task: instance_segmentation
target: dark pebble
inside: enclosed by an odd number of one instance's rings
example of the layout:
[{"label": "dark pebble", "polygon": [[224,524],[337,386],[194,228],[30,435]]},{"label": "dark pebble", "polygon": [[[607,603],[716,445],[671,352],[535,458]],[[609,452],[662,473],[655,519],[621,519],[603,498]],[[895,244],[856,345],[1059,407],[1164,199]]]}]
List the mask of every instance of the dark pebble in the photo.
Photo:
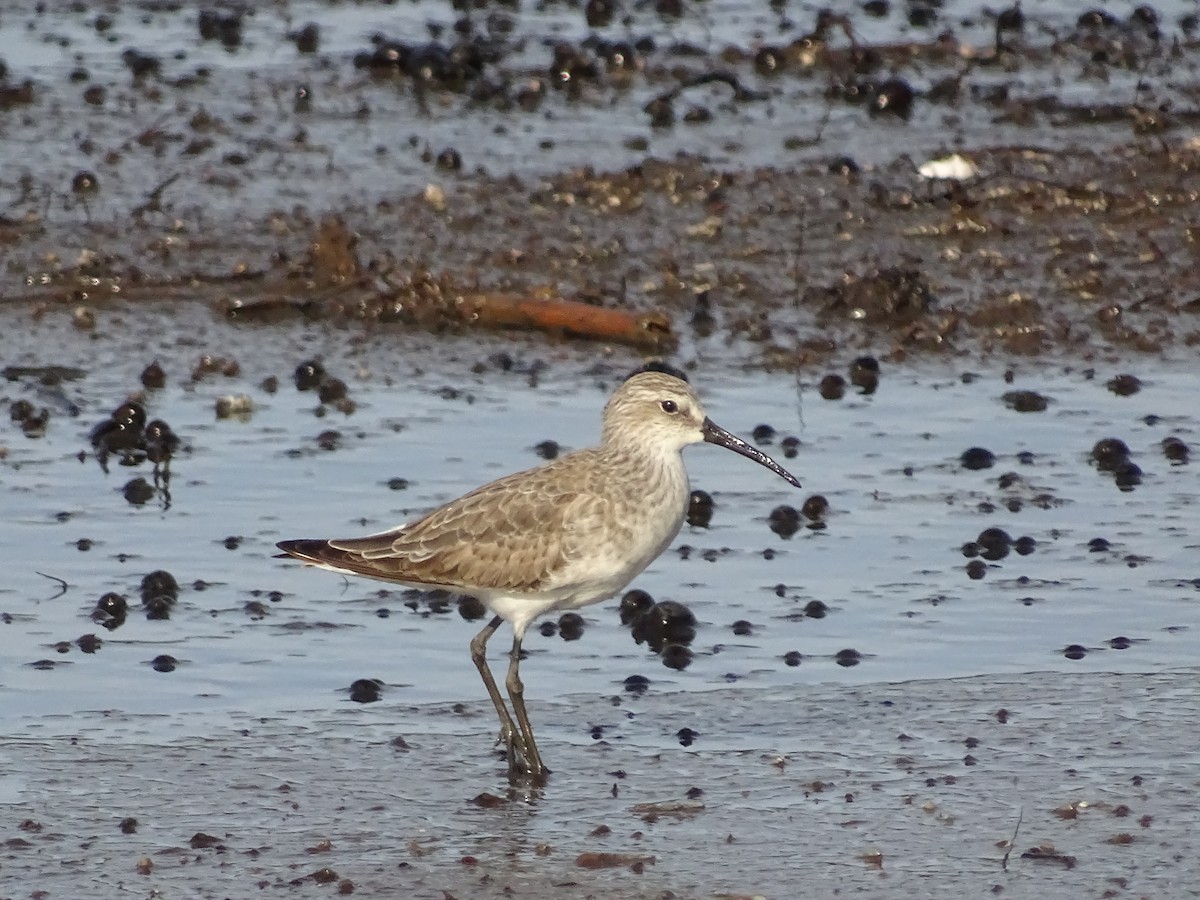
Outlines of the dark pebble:
[{"label": "dark pebble", "polygon": [[82,552],[90,551],[95,543],[90,538],[80,538],[75,545],[77,549]]},{"label": "dark pebble", "polygon": [[347,397],[348,392],[348,388],[345,382],[339,378],[331,377],[327,377],[321,381],[317,389],[318,397],[321,403],[332,404]]},{"label": "dark pebble", "polygon": [[1129,447],[1122,440],[1115,438],[1105,438],[1096,442],[1091,451],[1091,456],[1101,471],[1114,471],[1119,463],[1128,459],[1130,455]]},{"label": "dark pebble", "polygon": [[139,825],[138,820],[133,817],[125,817],[120,822],[118,827],[122,833],[127,835],[136,833]]},{"label": "dark pebble", "polygon": [[648,689],[650,685],[650,681],[646,676],[640,675],[630,675],[624,681],[624,691],[638,695],[644,694]]},{"label": "dark pebble", "polygon": [[1092,538],[1088,543],[1089,552],[1096,553],[1110,551],[1111,545],[1107,539],[1100,537]]},{"label": "dark pebble", "polygon": [[742,636],[747,636],[753,634],[753,627],[752,623],[746,620],[736,620],[732,626],[732,630],[735,635]]},{"label": "dark pebble", "polygon": [[102,641],[94,634],[89,633],[81,636],[76,642],[80,650],[86,654],[93,654],[99,650],[102,645]]},{"label": "dark pebble", "polygon": [[10,420],[14,422],[21,422],[27,419],[35,413],[35,407],[31,402],[25,399],[18,399],[11,402],[9,408]]},{"label": "dark pebble", "polygon": [[694,656],[693,651],[685,645],[677,643],[671,643],[664,646],[661,655],[662,664],[668,668],[681,671],[685,669],[692,663]]},{"label": "dark pebble", "polygon": [[689,526],[705,528],[709,527],[714,510],[714,501],[710,494],[702,490],[692,490],[690,498],[686,519]]},{"label": "dark pebble", "polygon": [[[847,156],[838,156],[829,161],[826,168],[829,174],[848,179],[861,173],[861,167],[854,158]],[[828,399],[840,399],[838,398],[825,398]]]},{"label": "dark pebble", "polygon": [[782,71],[786,68],[787,58],[783,50],[779,47],[763,46],[758,49],[754,58],[755,71],[764,76],[775,74]]},{"label": "dark pebble", "polygon": [[616,0],[588,0],[584,9],[585,19],[589,28],[603,28],[612,22],[616,9]]},{"label": "dark pebble", "polygon": [[828,606],[822,601],[818,600],[811,600],[803,608],[804,615],[809,618],[818,619],[822,619],[828,614],[829,610]]},{"label": "dark pebble", "polygon": [[980,556],[981,548],[976,542],[972,541],[963,544],[961,548],[961,552],[963,556],[970,559]]},{"label": "dark pebble", "polygon": [[177,579],[169,572],[165,570],[155,570],[144,576],[140,584],[139,590],[143,601],[149,597],[164,595],[173,600],[177,598],[180,590]]},{"label": "dark pebble", "polygon": [[1087,648],[1078,644],[1072,644],[1063,649],[1063,655],[1067,658],[1073,660],[1078,660],[1084,658],[1087,654]]},{"label": "dark pebble", "polygon": [[144,431],[146,456],[148,460],[156,465],[168,462],[180,446],[180,439],[166,422],[160,419],[155,419],[147,424]]},{"label": "dark pebble", "polygon": [[752,430],[752,438],[755,443],[762,445],[768,445],[772,443],[777,433],[775,428],[768,424],[759,424]]},{"label": "dark pebble", "polygon": [[1119,396],[1130,396],[1139,392],[1144,384],[1136,376],[1129,374],[1121,374],[1109,380],[1106,385],[1109,391]]},{"label": "dark pebble", "polygon": [[964,567],[969,578],[973,580],[980,580],[986,575],[987,565],[981,560],[977,559],[973,559]]},{"label": "dark pebble", "polygon": [[459,151],[453,148],[447,148],[439,152],[435,160],[436,167],[445,171],[460,171],[463,166],[463,162],[462,157]]},{"label": "dark pebble", "polygon": [[297,366],[293,376],[294,383],[299,391],[310,391],[315,389],[320,385],[326,374],[323,366],[318,360],[309,360]]},{"label": "dark pebble", "polygon": [[834,658],[837,665],[844,667],[852,667],[857,665],[861,662],[862,656],[860,652],[851,648],[848,648],[837,651]]},{"label": "dark pebble", "polygon": [[1116,485],[1121,491],[1130,491],[1136,486],[1141,484],[1143,479],[1143,472],[1138,465],[1129,460],[1123,460],[1115,466],[1113,472]]},{"label": "dark pebble", "polygon": [[460,617],[466,621],[475,621],[485,617],[487,614],[487,610],[484,604],[476,597],[469,595],[462,595],[457,598],[457,607]]},{"label": "dark pebble", "polygon": [[178,661],[172,656],[168,654],[162,654],[152,659],[151,664],[152,668],[159,672],[166,673],[174,671],[178,665]]},{"label": "dark pebble", "polygon": [[223,546],[228,550],[235,550],[239,548],[243,538],[240,536],[227,536],[222,542]]},{"label": "dark pebble", "polygon": [[1035,540],[1029,536],[1023,536],[1016,539],[1013,543],[1013,548],[1019,555],[1024,556],[1032,554],[1035,550],[1037,545]]},{"label": "dark pebble", "polygon": [[880,374],[880,367],[878,361],[872,356],[862,356],[852,362],[849,369],[850,381],[853,385],[859,388],[862,394],[871,395],[876,391]]},{"label": "dark pebble", "polygon": [[800,527],[800,514],[794,507],[784,504],[773,509],[769,515],[768,520],[771,531],[786,539],[792,537]]},{"label": "dark pebble", "polygon": [[553,460],[559,456],[561,449],[559,443],[550,439],[539,442],[534,448],[536,454],[544,460]]},{"label": "dark pebble", "polygon": [[699,736],[699,733],[688,727],[683,727],[676,734],[680,744],[685,747],[691,746]]},{"label": "dark pebble", "polygon": [[410,485],[409,480],[401,477],[395,477],[388,480],[387,486],[390,490],[397,491],[407,489]]},{"label": "dark pebble", "polygon": [[801,664],[802,656],[800,652],[794,650],[786,653],[783,657],[785,664],[790,667],[796,667]]},{"label": "dark pebble", "polygon": [[141,382],[145,388],[154,390],[161,389],[165,386],[166,380],[166,373],[157,361],[152,361],[142,372],[140,378]]},{"label": "dark pebble", "polygon": [[558,621],[559,634],[564,641],[574,641],[579,640],[582,636],[584,628],[584,620],[582,616],[574,612],[565,612],[560,617]]},{"label": "dark pebble", "polygon": [[936,23],[937,19],[937,10],[930,6],[913,5],[907,7],[907,12],[909,25],[916,28],[922,28],[929,27]]},{"label": "dark pebble", "polygon": [[91,616],[93,621],[102,625],[109,630],[113,630],[125,622],[128,610],[126,598],[114,592],[109,592],[99,598]]},{"label": "dark pebble", "polygon": [[620,624],[628,626],[636,619],[645,614],[654,604],[653,597],[643,590],[633,589],[624,594],[619,605]]},{"label": "dark pebble", "polygon": [[1132,645],[1132,641],[1128,637],[1118,636],[1110,640],[1109,644],[1112,649],[1119,650],[1127,649]]},{"label": "dark pebble", "polygon": [[167,598],[161,596],[142,601],[147,620],[166,620],[170,618],[170,613],[172,608],[173,602]]},{"label": "dark pebble", "polygon": [[869,110],[872,115],[894,115],[903,119],[908,119],[911,114],[916,94],[912,87],[904,80],[900,78],[890,78],[876,86],[870,105]]},{"label": "dark pebble", "polygon": [[996,561],[1008,556],[1013,540],[1007,532],[1000,528],[992,527],[981,532],[975,541],[981,549],[980,554],[985,560]]},{"label": "dark pebble", "polygon": [[298,52],[308,54],[317,52],[319,45],[319,26],[314,23],[308,23],[288,36],[295,42]]},{"label": "dark pebble", "polygon": [[781,443],[781,447],[784,457],[789,459],[793,459],[797,457],[801,444],[800,439],[794,436],[788,436],[783,439]]},{"label": "dark pebble", "polygon": [[551,637],[557,634],[558,628],[556,622],[549,620],[545,620],[540,624],[539,629],[540,634],[545,637]]},{"label": "dark pebble", "polygon": [[383,682],[377,679],[368,679],[364,678],[355,680],[349,687],[349,698],[353,701],[359,703],[369,703],[379,701],[381,697]]},{"label": "dark pebble", "polygon": [[960,462],[963,468],[974,471],[990,468],[995,464],[995,457],[993,453],[985,448],[979,447],[972,447],[963,452],[960,457]]},{"label": "dark pebble", "polygon": [[827,400],[834,401],[842,399],[844,396],[846,388],[846,381],[841,375],[835,374],[828,374],[822,378],[819,384],[818,390],[822,398]]},{"label": "dark pebble", "polygon": [[678,602],[667,600],[655,604],[643,614],[635,618],[632,623],[631,633],[636,643],[647,643],[654,652],[661,652],[662,648],[669,643],[689,644],[695,639],[695,618],[689,609]]},{"label": "dark pebble", "polygon": [[155,496],[155,488],[143,478],[139,477],[127,482],[122,489],[123,496],[128,503],[135,506],[140,506],[150,501]]},{"label": "dark pebble", "polygon": [[496,795],[486,792],[482,792],[467,802],[484,809],[491,809],[503,807],[507,801]]},{"label": "dark pebble", "polygon": [[829,509],[829,502],[823,495],[815,494],[807,498],[801,507],[801,511],[804,516],[810,520],[815,521],[819,521],[823,520]]},{"label": "dark pebble", "polygon": [[1015,411],[1023,413],[1045,411],[1048,405],[1048,399],[1043,395],[1035,391],[1027,390],[1005,392],[1002,396],[1002,400],[1007,406]]},{"label": "dark pebble", "polygon": [[99,190],[98,180],[94,173],[86,170],[81,170],[75,174],[72,180],[71,187],[72,192],[78,195],[93,194]]},{"label": "dark pebble", "polygon": [[1189,446],[1180,438],[1174,436],[1170,436],[1163,439],[1161,443],[1162,450],[1165,457],[1173,462],[1180,463],[1184,463],[1188,461],[1190,450]]}]

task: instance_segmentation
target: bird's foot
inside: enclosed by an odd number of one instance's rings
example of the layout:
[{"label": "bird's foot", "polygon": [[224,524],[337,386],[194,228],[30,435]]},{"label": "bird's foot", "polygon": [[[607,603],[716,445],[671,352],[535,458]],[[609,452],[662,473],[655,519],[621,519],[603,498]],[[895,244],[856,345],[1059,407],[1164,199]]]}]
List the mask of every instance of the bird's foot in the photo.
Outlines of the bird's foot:
[{"label": "bird's foot", "polygon": [[505,745],[508,764],[509,782],[516,783],[532,782],[541,785],[550,771],[541,762],[540,757],[535,751],[531,751],[524,738],[519,732],[513,734],[505,741],[506,736],[502,731],[501,738]]}]

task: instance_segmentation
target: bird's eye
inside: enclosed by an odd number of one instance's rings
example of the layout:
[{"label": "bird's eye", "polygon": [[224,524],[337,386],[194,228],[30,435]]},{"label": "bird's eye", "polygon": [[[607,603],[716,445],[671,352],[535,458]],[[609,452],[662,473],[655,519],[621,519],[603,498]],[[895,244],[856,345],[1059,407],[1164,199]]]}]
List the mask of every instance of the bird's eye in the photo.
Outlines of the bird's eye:
[{"label": "bird's eye", "polygon": [[675,414],[678,410],[678,406],[676,402],[672,400],[661,400],[660,405],[663,411],[669,414]]}]

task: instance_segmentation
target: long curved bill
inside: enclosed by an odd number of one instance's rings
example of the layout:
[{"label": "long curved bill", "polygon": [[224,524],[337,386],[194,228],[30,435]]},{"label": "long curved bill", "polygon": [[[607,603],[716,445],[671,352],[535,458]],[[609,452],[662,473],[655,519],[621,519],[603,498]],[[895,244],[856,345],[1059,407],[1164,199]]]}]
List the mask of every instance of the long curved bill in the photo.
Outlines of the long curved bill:
[{"label": "long curved bill", "polygon": [[797,488],[801,487],[800,482],[773,459],[733,434],[721,428],[706,417],[701,426],[704,441],[724,447],[758,463],[774,472]]}]

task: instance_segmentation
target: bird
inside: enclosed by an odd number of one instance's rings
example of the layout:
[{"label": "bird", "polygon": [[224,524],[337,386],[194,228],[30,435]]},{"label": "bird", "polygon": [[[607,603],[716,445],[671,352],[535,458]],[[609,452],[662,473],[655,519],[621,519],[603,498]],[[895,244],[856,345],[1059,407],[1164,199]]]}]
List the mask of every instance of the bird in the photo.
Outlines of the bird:
[{"label": "bird", "polygon": [[[499,478],[437,508],[418,519],[375,534],[353,538],[283,540],[276,544],[283,554],[321,568],[427,590],[439,589],[478,598],[493,616],[470,643],[471,656],[499,718],[510,780],[543,783],[549,772],[540,755],[525,704],[519,669],[523,637],[530,623],[544,614],[596,604],[618,593],[668,547],[682,527],[691,493],[681,451],[688,445],[704,442],[721,446],[762,465],[799,489],[801,483],[774,459],[711,421],[694,389],[682,378],[659,371],[639,371],[628,377],[613,393],[603,409],[601,443],[560,456],[540,466]],[[512,710],[504,702],[487,662],[487,643],[504,622],[511,624],[513,640],[505,685]]]}]

